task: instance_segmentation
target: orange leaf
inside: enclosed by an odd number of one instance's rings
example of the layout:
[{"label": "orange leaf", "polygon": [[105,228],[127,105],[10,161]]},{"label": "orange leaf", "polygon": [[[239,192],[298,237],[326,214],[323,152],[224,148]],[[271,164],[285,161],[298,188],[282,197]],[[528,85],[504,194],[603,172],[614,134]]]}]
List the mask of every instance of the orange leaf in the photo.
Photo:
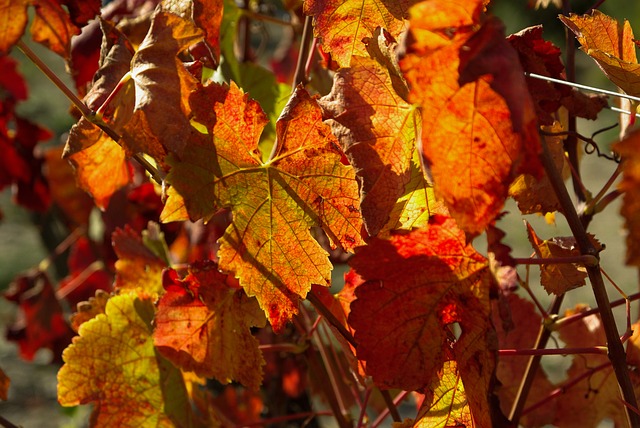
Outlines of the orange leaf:
[{"label": "orange leaf", "polygon": [[0,53],[4,55],[8,53],[11,48],[22,36],[25,30],[28,21],[27,8],[31,2],[28,0],[0,0]]},{"label": "orange leaf", "polygon": [[[473,82],[460,86],[458,69],[466,67],[460,60],[460,53],[472,48],[468,61],[477,58],[482,67],[481,52],[488,52],[502,64],[498,67],[517,70],[520,65],[496,27],[487,27],[484,33],[474,33],[472,24],[479,22],[479,14],[483,6],[480,1],[458,3],[434,1],[421,3],[412,8],[407,54],[399,63],[410,86],[410,100],[421,105],[423,120],[421,151],[429,164],[434,178],[436,194],[442,197],[461,228],[471,234],[480,234],[502,209],[509,185],[519,172],[529,171],[538,176],[541,168],[537,159],[539,144],[533,105],[525,89],[511,95],[502,90],[502,95],[493,88],[500,78],[499,73],[486,75]],[[524,77],[520,74],[518,88],[524,88]],[[510,110],[508,105],[523,104],[519,109]],[[516,82],[516,73],[510,73],[509,78]],[[449,27],[456,25],[455,32]]]},{"label": "orange leaf", "polygon": [[614,19],[595,9],[590,15],[576,15],[572,14],[568,17],[560,15],[560,19],[576,36],[581,45],[581,49],[594,59],[607,77],[622,90],[631,95],[640,95],[640,67],[636,56],[633,32],[627,20],[621,25]]},{"label": "orange leaf", "polygon": [[408,8],[418,0],[402,0],[398,1],[382,0],[347,1],[337,0],[305,0],[304,5],[305,14],[314,17],[314,35],[322,39],[324,50],[331,53],[333,60],[337,62],[340,67],[350,67],[352,55],[367,56],[366,48],[362,40],[373,35],[377,27],[385,28],[394,38],[398,37],[404,28]]},{"label": "orange leaf", "polygon": [[151,323],[154,312],[154,305],[149,299],[132,294],[123,294],[113,297],[107,302],[104,314],[100,314],[80,326],[79,335],[63,353],[64,364],[58,373],[58,401],[64,406],[73,406],[94,402],[94,408],[91,418],[93,427],[131,427],[152,426],[156,427],[189,426],[190,410],[182,377],[179,371],[156,353],[153,345]]},{"label": "orange leaf", "polygon": [[388,71],[372,59],[353,55],[350,68],[342,68],[336,73],[331,94],[320,100],[320,104],[324,111],[324,117],[333,119],[332,126],[335,135],[339,136],[343,148],[362,183],[362,191],[361,207],[368,234],[375,237],[386,223],[393,208],[411,178],[409,169],[416,138],[419,134],[420,124],[420,117],[415,108],[404,101],[395,91]]},{"label": "orange leaf", "polygon": [[[585,280],[587,276],[586,268],[582,265],[571,263],[540,264],[541,274],[540,282],[549,294],[553,293],[557,295],[561,295],[572,289],[585,285]],[[526,222],[528,235],[530,241],[536,253],[539,258],[558,258],[576,256],[581,255],[574,237],[558,237],[547,240],[541,240],[530,225]],[[592,237],[590,237],[596,248],[601,248],[600,244]]]},{"label": "orange leaf", "polygon": [[[277,143],[279,148],[270,161],[263,163],[257,146],[260,134],[267,120],[256,101],[250,101],[234,84],[229,88],[211,83],[190,96],[195,120],[207,126],[208,134],[197,133],[180,160],[168,160],[173,166],[167,178],[172,186],[169,190],[167,206],[174,210],[181,205],[172,199],[182,200],[191,218],[209,220],[218,209],[230,207],[234,220],[220,240],[219,260],[221,270],[234,273],[249,296],[256,296],[275,330],[279,332],[297,311],[300,299],[305,297],[312,284],[329,285],[331,266],[326,253],[309,232],[310,227],[321,226],[333,243],[348,251],[363,242],[361,237],[362,221],[359,213],[358,190],[353,169],[341,163],[342,153],[328,126],[322,122],[320,108],[305,90],[298,88],[276,125]],[[173,213],[164,208],[162,221],[175,220]]]},{"label": "orange leaf", "polygon": [[[65,151],[65,156],[75,167],[78,184],[81,188],[91,194],[97,206],[101,209],[105,209],[113,193],[130,182],[129,170],[124,151],[121,147],[102,131],[83,117],[70,131],[67,147],[70,151]],[[89,146],[79,150],[71,148],[75,142]]]},{"label": "orange leaf", "polygon": [[40,0],[34,3],[35,11],[35,17],[30,29],[33,40],[44,45],[49,49],[61,56],[66,60],[70,60],[71,56],[71,38],[75,35],[80,34],[80,29],[73,24],[68,14],[56,0]]},{"label": "orange leaf", "polygon": [[627,248],[626,259],[627,264],[636,266],[640,266],[640,158],[640,131],[636,131],[627,138],[617,143],[613,146],[614,150],[620,154],[624,160],[622,164],[623,172],[623,179],[619,185],[620,190],[624,192],[624,196],[621,211],[622,216],[626,219],[625,226],[628,232],[626,239]]},{"label": "orange leaf", "polygon": [[163,281],[166,292],[160,300],[155,322],[154,342],[160,353],[182,369],[188,371],[194,371],[198,376],[213,377],[225,384],[235,379],[253,390],[258,389],[262,381],[262,367],[265,363],[258,347],[259,342],[251,333],[251,327],[265,327],[266,320],[255,299],[248,298],[244,291],[227,286],[227,275],[218,272],[216,263],[211,262],[191,265],[189,275],[183,280],[179,279],[177,272],[171,269],[164,273]]},{"label": "orange leaf", "polygon": [[[356,329],[357,357],[367,361],[367,371],[378,385],[384,388],[398,388],[406,390],[425,390],[438,381],[436,374],[446,360],[456,360],[475,421],[480,426],[491,426],[488,395],[495,366],[495,349],[490,345],[493,328],[490,318],[489,295],[491,276],[485,259],[466,243],[464,233],[458,229],[452,219],[436,214],[424,229],[418,229],[406,234],[394,234],[389,241],[373,238],[368,246],[362,247],[350,261],[350,265],[366,282],[356,289],[357,300],[352,303],[348,322]],[[457,322],[463,332],[457,341],[451,336],[449,327]],[[404,309],[398,311],[398,304]]]},{"label": "orange leaf", "polygon": [[128,225],[123,229],[117,229],[112,235],[112,242],[114,250],[119,259],[115,262],[116,278],[114,286],[121,289],[127,289],[138,288],[145,291],[150,294],[155,293],[159,294],[163,293],[162,280],[162,270],[168,266],[164,261],[145,246],[141,237],[132,229]]}]

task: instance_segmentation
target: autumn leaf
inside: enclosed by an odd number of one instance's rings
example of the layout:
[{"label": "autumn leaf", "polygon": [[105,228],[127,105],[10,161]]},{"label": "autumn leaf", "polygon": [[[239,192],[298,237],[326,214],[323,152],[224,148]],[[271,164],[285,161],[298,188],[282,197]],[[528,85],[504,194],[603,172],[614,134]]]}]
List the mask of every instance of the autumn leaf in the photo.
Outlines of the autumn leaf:
[{"label": "autumn leaf", "polygon": [[125,140],[126,149],[133,153],[144,152],[162,161],[167,151],[181,156],[192,129],[189,120],[188,94],[195,89],[197,81],[187,70],[178,55],[190,46],[203,38],[202,32],[191,20],[159,10],[154,16],[148,33],[131,61],[131,76],[135,86],[135,96],[134,117],[125,129],[132,137]]},{"label": "autumn leaf", "polygon": [[7,330],[7,339],[16,342],[19,347],[20,356],[26,360],[32,361],[37,351],[41,349],[50,349],[57,360],[62,350],[70,341],[72,333],[65,320],[62,308],[49,278],[46,274],[35,269],[15,278],[4,295],[6,299],[18,305],[19,309],[17,319]]},{"label": "autumn leaf", "polygon": [[[561,295],[570,290],[584,285],[587,274],[585,266],[575,263],[549,263],[540,266],[541,272],[541,277],[540,281],[542,285],[549,294],[553,293],[557,295]],[[528,237],[539,259],[540,258],[558,258],[579,256],[580,252],[578,248],[574,237],[558,237],[547,240],[543,240],[538,237],[532,227],[526,222]],[[601,249],[602,247],[592,235],[589,236],[596,248]]]},{"label": "autumn leaf", "polygon": [[323,123],[318,105],[303,89],[298,88],[277,124],[276,132],[278,148],[269,162],[263,163],[256,143],[267,119],[257,103],[248,99],[233,83],[230,88],[211,83],[191,95],[194,120],[206,126],[208,134],[197,133],[180,161],[170,157],[172,168],[167,178],[171,186],[161,219],[166,222],[182,218],[173,213],[185,206],[191,219],[209,219],[221,208],[231,208],[234,220],[220,240],[219,261],[221,270],[234,273],[249,296],[256,296],[275,330],[279,332],[296,312],[300,299],[305,297],[312,284],[329,285],[331,266],[326,253],[309,233],[310,227],[321,226],[333,243],[348,251],[362,243],[357,185],[352,168],[341,163],[342,154],[328,126]]},{"label": "autumn leaf", "polygon": [[[410,100],[420,105],[423,119],[421,151],[429,165],[434,180],[436,193],[444,200],[451,214],[462,229],[471,234],[480,234],[502,209],[510,183],[519,173],[528,171],[537,177],[542,169],[537,160],[539,141],[533,106],[526,89],[508,97],[511,102],[493,88],[500,76],[491,74],[480,77],[475,81],[469,81],[474,75],[461,75],[466,66],[460,59],[461,51],[466,51],[470,42],[472,49],[464,61],[468,62],[477,57],[482,65],[480,52],[489,52],[500,61],[501,67],[519,69],[517,57],[511,54],[497,28],[490,28],[484,33],[475,33],[473,25],[478,24],[483,5],[479,0],[457,3],[431,1],[418,4],[411,9],[410,29],[407,41],[407,54],[400,60],[400,66],[410,87]],[[508,108],[516,97],[521,105],[517,110]],[[517,79],[512,73],[509,78]],[[467,83],[462,86],[460,79]]]},{"label": "autumn leaf", "polygon": [[626,263],[630,265],[640,266],[640,216],[638,216],[640,209],[640,132],[636,131],[621,141],[614,144],[613,148],[622,158],[623,178],[619,185],[620,190],[624,193],[623,201],[620,213],[625,219],[625,227],[628,232],[626,239],[627,248],[626,257]]},{"label": "autumn leaf", "polygon": [[640,95],[640,66],[637,60],[633,33],[629,22],[625,20],[622,25],[612,18],[597,10],[593,10],[591,14],[581,15],[572,14],[568,16],[559,15],[560,19],[576,36],[581,45],[581,49],[595,61],[607,77],[622,90],[631,95]]},{"label": "autumn leaf", "polygon": [[405,20],[408,16],[409,7],[417,2],[413,0],[390,1],[386,0],[365,0],[360,2],[333,0],[305,0],[304,5],[304,11],[306,15],[313,17],[314,29],[314,35],[322,39],[323,49],[331,54],[333,60],[337,62],[340,67],[350,67],[352,55],[366,56],[366,48],[362,40],[373,35],[377,27],[385,28],[396,39],[405,28]]},{"label": "autumn leaf", "polygon": [[189,274],[181,281],[176,271],[170,269],[163,274],[163,284],[166,290],[159,303],[155,320],[154,343],[161,354],[185,371],[192,371],[202,377],[214,377],[223,384],[235,380],[254,390],[258,389],[262,381],[262,367],[265,363],[258,348],[259,342],[251,333],[251,327],[265,327],[266,319],[256,300],[247,297],[243,290],[227,286],[227,276],[219,272],[217,264],[210,262],[191,265]]},{"label": "autumn leaf", "polygon": [[[351,304],[349,323],[356,330],[357,357],[366,361],[367,370],[379,387],[421,391],[432,387],[438,379],[436,374],[446,360],[456,360],[474,418],[478,426],[491,426],[490,417],[489,390],[496,363],[489,303],[490,273],[485,259],[466,243],[464,233],[458,229],[452,219],[436,214],[424,229],[418,229],[406,234],[395,234],[388,241],[375,238],[365,247],[360,248],[349,263],[365,282],[356,288],[357,299]],[[451,337],[450,326],[457,323],[463,331],[457,341]],[[398,304],[404,309],[398,311]]]},{"label": "autumn leaf", "polygon": [[79,334],[63,354],[64,364],[58,373],[58,401],[64,406],[75,406],[80,404],[95,403],[91,418],[92,426],[101,427],[113,426],[132,427],[148,426],[159,427],[173,427],[176,423],[185,427],[189,424],[190,412],[181,373],[155,352],[153,344],[151,324],[154,313],[153,303],[147,298],[131,293],[112,297],[107,303],[104,313],[80,325]]},{"label": "autumn leaf", "polygon": [[110,297],[110,294],[103,290],[96,290],[95,296],[90,298],[86,301],[80,302],[76,305],[76,312],[71,317],[71,325],[74,331],[78,333],[80,326],[85,322],[94,318],[99,314],[105,314],[106,305]]},{"label": "autumn leaf", "polygon": [[[607,96],[599,94],[585,94],[572,87],[531,77],[526,77],[527,85],[536,108],[536,113],[540,125],[552,125],[555,121],[553,114],[563,105],[569,112],[577,116],[592,120],[596,119],[599,112],[608,105]],[[565,80],[564,66],[561,59],[561,51],[556,46],[542,38],[543,29],[542,25],[527,28],[515,34],[508,36],[507,40],[517,52],[524,71],[542,76],[546,76],[556,79]]]},{"label": "autumn leaf", "polygon": [[353,55],[350,68],[342,68],[336,73],[331,93],[320,100],[324,118],[329,119],[334,133],[339,139],[346,154],[356,171],[356,175],[362,183],[361,194],[361,208],[368,234],[374,237],[388,221],[391,212],[410,179],[410,162],[420,128],[420,117],[415,107],[408,104],[395,92],[389,72],[374,60]]},{"label": "autumn leaf", "polygon": [[114,285],[116,289],[134,289],[138,288],[150,294],[162,294],[164,291],[162,284],[162,271],[167,267],[167,263],[152,251],[144,244],[142,239],[134,230],[127,226],[125,229],[117,229],[112,235],[112,242],[114,250],[118,257],[118,259],[115,264],[116,274],[115,284]]},{"label": "autumn leaf", "polygon": [[465,427],[470,428],[476,426],[470,409],[463,384],[455,361],[445,361],[443,367],[439,371],[437,376],[439,380],[434,383],[434,387],[427,392],[425,399],[412,426],[418,428],[445,427]]},{"label": "autumn leaf", "polygon": [[0,54],[4,55],[8,53],[11,48],[22,36],[26,28],[28,18],[27,9],[31,2],[28,0],[0,0]]},{"label": "autumn leaf", "polygon": [[32,24],[30,30],[33,40],[45,46],[62,57],[66,60],[70,60],[71,56],[71,38],[75,35],[80,34],[80,29],[72,23],[68,13],[64,10],[59,2],[55,0],[39,0],[34,2],[35,16]]}]

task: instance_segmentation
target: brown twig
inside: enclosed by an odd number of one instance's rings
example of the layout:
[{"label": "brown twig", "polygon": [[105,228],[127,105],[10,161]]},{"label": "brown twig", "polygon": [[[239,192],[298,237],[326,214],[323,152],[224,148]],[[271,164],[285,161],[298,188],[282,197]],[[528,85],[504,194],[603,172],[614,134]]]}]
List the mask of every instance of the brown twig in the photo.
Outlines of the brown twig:
[{"label": "brown twig", "polygon": [[308,79],[305,72],[305,66],[311,47],[311,41],[313,36],[312,17],[306,15],[305,19],[299,53],[293,80],[292,87],[295,88],[300,84],[306,84]]},{"label": "brown twig", "polygon": [[20,427],[12,423],[0,415],[0,425],[5,428],[20,428]]},{"label": "brown twig", "polygon": [[579,256],[574,256],[547,258],[514,258],[516,264],[527,265],[539,265],[562,264],[576,263],[581,264],[585,266],[598,266],[598,258],[590,255],[577,255]]}]

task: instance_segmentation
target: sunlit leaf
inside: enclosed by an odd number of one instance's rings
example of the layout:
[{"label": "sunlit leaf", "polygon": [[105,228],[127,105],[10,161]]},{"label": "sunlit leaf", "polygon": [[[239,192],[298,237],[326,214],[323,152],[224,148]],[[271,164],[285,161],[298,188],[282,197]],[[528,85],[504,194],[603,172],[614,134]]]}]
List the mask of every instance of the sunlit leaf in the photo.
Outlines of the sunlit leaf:
[{"label": "sunlit leaf", "polygon": [[151,294],[156,293],[161,295],[164,291],[162,285],[162,270],[167,267],[167,263],[160,258],[144,245],[142,238],[129,227],[123,229],[117,229],[112,235],[112,245],[119,259],[115,262],[116,276],[114,287],[124,289],[133,289],[138,288]]},{"label": "sunlit leaf", "polygon": [[[523,74],[516,76],[518,67],[517,57],[509,52],[510,47],[499,36],[499,29],[491,27],[483,33],[474,31],[472,25],[479,24],[479,16],[484,4],[479,0],[456,3],[436,1],[423,2],[411,9],[410,32],[407,41],[407,54],[399,63],[410,86],[410,100],[421,105],[423,124],[421,149],[433,175],[436,193],[444,200],[449,210],[462,229],[472,234],[481,233],[502,209],[509,185],[518,173],[527,170],[538,176],[541,168],[537,160],[539,142],[533,107],[525,87]],[[500,66],[482,61],[482,51],[500,60],[510,80],[520,82],[511,95],[500,88]],[[470,77],[475,75],[471,65],[461,64],[460,53],[465,52],[467,64],[476,58],[478,67],[487,67],[489,74],[470,82]],[[470,75],[459,76],[459,66],[471,71]],[[463,78],[467,83],[463,87],[458,80]],[[450,31],[453,25],[457,31]]]},{"label": "sunlit leaf", "polygon": [[155,352],[150,326],[154,313],[153,303],[149,299],[132,294],[124,294],[110,298],[103,313],[80,325],[79,334],[63,354],[64,364],[58,374],[58,401],[65,406],[93,403],[92,426],[101,427],[121,426],[126,427],[173,427],[177,423],[184,426],[189,424],[190,409],[187,400],[181,373]]},{"label": "sunlit leaf", "polygon": [[28,0],[0,0],[0,53],[5,55],[11,48],[22,36],[25,30],[28,20],[27,8],[31,2]]},{"label": "sunlit leaf", "polygon": [[414,106],[408,105],[394,90],[389,72],[374,60],[353,55],[350,68],[342,68],[335,74],[332,93],[320,100],[325,119],[332,119],[332,128],[362,183],[361,192],[361,206],[365,224],[370,235],[375,236],[388,221],[390,213],[410,180],[410,162],[420,128],[420,117]]},{"label": "sunlit leaf", "polygon": [[220,382],[227,383],[234,379],[254,390],[258,389],[262,381],[262,368],[264,361],[258,347],[259,341],[251,335],[251,327],[264,327],[267,323],[265,317],[256,300],[247,297],[243,290],[227,286],[227,275],[218,272],[216,263],[210,262],[191,265],[189,275],[181,280],[173,269],[165,272],[163,281],[166,292],[160,300],[155,321],[154,344],[163,355],[183,370],[192,371],[200,376],[216,378]]},{"label": "sunlit leaf", "polygon": [[[309,233],[312,226],[321,226],[333,243],[348,251],[361,243],[362,220],[359,213],[358,192],[353,169],[340,163],[342,154],[328,126],[323,123],[319,106],[304,90],[298,89],[279,120],[276,129],[278,149],[270,162],[263,163],[257,145],[260,134],[266,122],[266,117],[255,101],[250,101],[234,84],[229,88],[213,84],[192,93],[191,102],[196,121],[206,125],[209,134],[199,134],[193,139],[181,160],[171,159],[172,168],[167,180],[171,183],[167,205],[174,209],[180,205],[171,202],[175,198],[182,199],[191,218],[208,220],[221,208],[230,207],[234,220],[220,240],[219,258],[221,270],[234,273],[249,296],[256,296],[275,330],[279,331],[297,311],[299,300],[305,297],[312,284],[329,285],[331,266],[326,253]],[[162,218],[166,221],[174,214],[165,208]]]},{"label": "sunlit leaf", "polygon": [[68,61],[71,56],[71,38],[80,33],[80,29],[72,23],[68,14],[63,8],[59,2],[55,0],[40,0],[34,3],[35,11],[35,17],[30,29],[33,40],[42,44]]},{"label": "sunlit leaf", "polygon": [[635,132],[627,138],[615,144],[614,149],[621,155],[624,160],[622,164],[623,172],[623,179],[619,186],[624,195],[621,213],[625,220],[625,227],[628,232],[626,240],[627,247],[626,258],[626,263],[631,265],[640,266],[640,214],[640,174],[640,132]]},{"label": "sunlit leaf", "polygon": [[366,56],[367,52],[362,40],[373,35],[377,27],[382,27],[389,31],[393,37],[397,38],[406,25],[405,20],[408,16],[409,7],[417,1],[413,0],[403,0],[399,1],[381,0],[348,1],[332,0],[306,0],[304,4],[305,13],[314,18],[314,35],[322,39],[324,50],[332,54],[332,59],[337,62],[340,67],[350,67],[352,55]]},{"label": "sunlit leaf", "polygon": [[613,18],[595,9],[591,14],[581,15],[572,14],[568,16],[560,15],[560,19],[576,36],[581,45],[581,49],[594,59],[603,72],[611,81],[628,94],[633,95],[640,95],[640,67],[636,56],[633,32],[627,19],[621,25]]}]

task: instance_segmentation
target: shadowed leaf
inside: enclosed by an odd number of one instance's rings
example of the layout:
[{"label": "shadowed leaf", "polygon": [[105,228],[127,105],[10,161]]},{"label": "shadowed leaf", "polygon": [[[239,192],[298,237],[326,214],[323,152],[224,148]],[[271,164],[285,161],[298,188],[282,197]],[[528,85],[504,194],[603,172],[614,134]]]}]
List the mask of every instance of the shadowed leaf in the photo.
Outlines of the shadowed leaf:
[{"label": "shadowed leaf", "polygon": [[28,0],[0,0],[0,53],[6,54],[11,48],[22,36],[25,30],[28,20],[27,8],[31,2]]}]

